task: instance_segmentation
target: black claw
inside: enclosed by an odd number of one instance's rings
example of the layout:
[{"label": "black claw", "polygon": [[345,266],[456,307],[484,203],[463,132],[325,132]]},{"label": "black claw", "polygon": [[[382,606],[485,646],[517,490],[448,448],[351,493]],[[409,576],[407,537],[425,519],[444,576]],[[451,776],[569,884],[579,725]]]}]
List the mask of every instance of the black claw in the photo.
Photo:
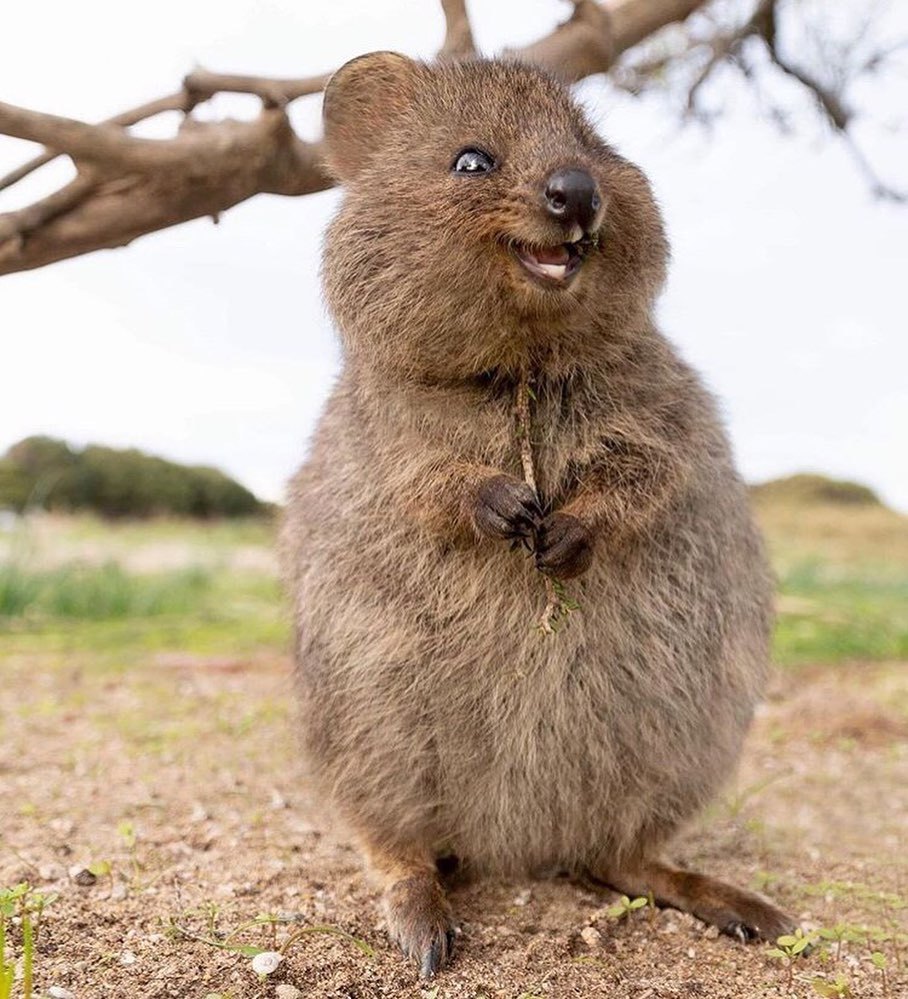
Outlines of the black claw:
[{"label": "black claw", "polygon": [[758,939],[759,935],[758,931],[754,928],[740,921],[733,921],[725,926],[721,932],[745,944],[752,942]]},{"label": "black claw", "polygon": [[431,978],[435,975],[443,964],[447,949],[445,945],[447,938],[447,934],[446,937],[436,936],[428,950],[424,954],[421,966],[420,975],[423,978]]}]

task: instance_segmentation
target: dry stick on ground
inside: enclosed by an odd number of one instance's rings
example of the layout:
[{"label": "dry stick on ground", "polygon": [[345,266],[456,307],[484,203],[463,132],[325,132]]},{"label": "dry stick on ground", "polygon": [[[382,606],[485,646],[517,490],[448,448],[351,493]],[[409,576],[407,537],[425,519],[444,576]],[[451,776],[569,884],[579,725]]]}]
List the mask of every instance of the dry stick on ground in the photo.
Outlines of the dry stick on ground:
[{"label": "dry stick on ground", "polygon": [[[285,110],[290,101],[322,91],[330,73],[291,80],[220,74],[198,68],[187,76],[180,91],[94,125],[0,103],[0,134],[44,145],[45,151],[0,180],[0,191],[9,188],[60,154],[70,157],[78,175],[58,191],[25,208],[0,215],[0,275],[30,269],[100,249],[122,246],[143,235],[207,215],[216,220],[223,211],[261,192],[299,197],[334,185],[323,166],[318,143],[306,143],[294,133]],[[662,30],[709,6],[709,0],[573,0],[572,16],[538,41],[504,54],[537,64],[570,83],[613,69],[620,56]],[[835,114],[834,95],[814,77],[781,58],[775,44],[775,0],[761,0],[744,30],[698,38],[690,49],[707,47],[714,53],[694,90],[721,64],[741,62],[740,41],[746,36],[763,40],[775,65],[813,94],[872,180],[878,196],[901,197],[877,179],[846,130],[852,118]],[[258,96],[263,106],[257,119],[244,122],[228,120],[202,124],[189,117],[196,106],[223,91]],[[464,0],[440,0],[447,28],[439,59],[467,58],[477,52]],[[141,139],[128,133],[127,128],[169,110],[185,115],[176,136],[160,140]],[[646,61],[628,69],[638,79],[646,75]],[[656,76],[665,60],[648,60]],[[870,60],[861,71],[872,71],[877,62]]]},{"label": "dry stick on ground", "polygon": [[[520,444],[521,462],[525,481],[538,497],[538,492],[532,448],[530,402],[533,395],[529,370],[524,365],[516,388],[515,407],[517,418],[517,431]],[[558,625],[577,606],[565,595],[562,584],[545,574],[544,578],[547,603],[538,622],[539,630],[545,635],[554,634]]]}]

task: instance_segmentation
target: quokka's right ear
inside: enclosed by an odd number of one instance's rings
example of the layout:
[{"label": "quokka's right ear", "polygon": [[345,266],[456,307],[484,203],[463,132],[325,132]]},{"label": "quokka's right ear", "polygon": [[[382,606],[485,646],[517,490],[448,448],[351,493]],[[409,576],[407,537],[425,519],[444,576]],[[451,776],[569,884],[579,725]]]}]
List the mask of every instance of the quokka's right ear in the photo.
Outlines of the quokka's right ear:
[{"label": "quokka's right ear", "polygon": [[323,108],[324,144],[328,169],[343,183],[347,183],[362,170],[379,146],[393,120],[409,106],[416,94],[420,65],[405,56],[389,51],[380,51],[355,58],[345,64],[332,75],[325,90]]}]

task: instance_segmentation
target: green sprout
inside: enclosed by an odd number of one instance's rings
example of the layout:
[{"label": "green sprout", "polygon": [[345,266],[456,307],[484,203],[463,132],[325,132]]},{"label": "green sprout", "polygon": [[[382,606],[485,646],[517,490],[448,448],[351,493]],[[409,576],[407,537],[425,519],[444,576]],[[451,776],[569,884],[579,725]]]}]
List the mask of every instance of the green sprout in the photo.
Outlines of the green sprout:
[{"label": "green sprout", "polygon": [[870,954],[870,960],[874,967],[881,972],[883,987],[883,994],[885,999],[889,999],[890,994],[887,967],[888,964],[886,956],[881,952],[875,951]]},{"label": "green sprout", "polygon": [[817,977],[811,981],[811,985],[815,993],[827,999],[846,999],[852,995],[848,979],[840,973],[831,980]]},{"label": "green sprout", "polygon": [[616,920],[626,919],[633,911],[641,909],[650,904],[650,899],[645,896],[636,897],[632,899],[626,895],[622,895],[618,902],[606,909],[606,914],[608,918]]},{"label": "green sprout", "polygon": [[784,962],[787,969],[787,982],[789,990],[792,988],[794,959],[804,956],[816,938],[816,933],[805,933],[798,927],[793,934],[788,934],[777,937],[776,946],[768,951],[768,955],[773,958]]},{"label": "green sprout", "polygon": [[22,999],[32,999],[34,978],[35,946],[44,910],[56,897],[35,891],[29,883],[23,882],[9,889],[0,889],[0,999],[11,999],[15,975],[16,961],[12,953],[8,954],[8,929],[15,922],[20,926],[22,942]]}]

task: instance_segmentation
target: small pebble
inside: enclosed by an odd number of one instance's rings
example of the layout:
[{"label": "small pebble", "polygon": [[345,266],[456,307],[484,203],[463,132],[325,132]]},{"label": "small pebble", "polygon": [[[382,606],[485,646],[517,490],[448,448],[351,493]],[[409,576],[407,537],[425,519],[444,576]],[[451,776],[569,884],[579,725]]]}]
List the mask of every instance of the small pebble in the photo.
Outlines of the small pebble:
[{"label": "small pebble", "polygon": [[277,986],[275,992],[275,999],[300,999],[302,992],[294,985],[286,983],[282,983]]},{"label": "small pebble", "polygon": [[132,951],[126,950],[122,952],[119,961],[120,965],[125,966],[129,966],[135,964],[137,959],[135,954]]},{"label": "small pebble", "polygon": [[274,972],[283,960],[281,953],[264,951],[254,956],[251,963],[252,969],[256,974],[263,975],[268,975]]},{"label": "small pebble", "polygon": [[520,907],[526,906],[531,901],[531,889],[527,888],[519,892],[519,893],[513,900],[513,905]]},{"label": "small pebble", "polygon": [[71,991],[63,987],[54,985],[54,986],[49,987],[48,992],[49,999],[76,999],[75,994]]},{"label": "small pebble", "polygon": [[602,938],[600,932],[593,927],[588,926],[581,931],[580,935],[585,944],[592,949],[598,947],[601,943]]},{"label": "small pebble", "polygon": [[210,814],[200,802],[194,802],[191,813],[190,814],[189,821],[196,824],[206,821],[210,818]]},{"label": "small pebble", "polygon": [[128,890],[127,885],[123,882],[116,882],[110,892],[110,899],[114,901],[120,901],[125,900],[128,896]]},{"label": "small pebble", "polygon": [[70,876],[77,885],[85,887],[94,885],[97,881],[97,876],[89,870],[77,864],[75,867],[70,868]]}]

